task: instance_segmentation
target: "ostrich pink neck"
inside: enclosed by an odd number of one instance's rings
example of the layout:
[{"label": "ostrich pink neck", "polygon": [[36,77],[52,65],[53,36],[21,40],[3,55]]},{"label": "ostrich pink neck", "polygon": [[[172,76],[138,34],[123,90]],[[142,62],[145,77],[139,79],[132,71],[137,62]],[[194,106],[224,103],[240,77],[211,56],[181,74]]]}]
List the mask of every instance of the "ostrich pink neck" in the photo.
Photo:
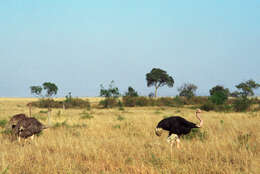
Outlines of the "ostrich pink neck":
[{"label": "ostrich pink neck", "polygon": [[203,121],[199,115],[199,112],[196,112],[196,116],[197,118],[200,122],[198,126],[198,127],[202,127],[203,123]]}]

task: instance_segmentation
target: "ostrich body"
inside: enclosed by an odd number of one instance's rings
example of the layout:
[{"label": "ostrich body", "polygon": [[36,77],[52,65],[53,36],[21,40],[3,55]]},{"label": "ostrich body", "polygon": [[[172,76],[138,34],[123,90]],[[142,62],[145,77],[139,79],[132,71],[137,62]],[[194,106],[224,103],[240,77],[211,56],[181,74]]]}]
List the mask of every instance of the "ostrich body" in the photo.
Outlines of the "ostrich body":
[{"label": "ostrich body", "polygon": [[45,126],[36,119],[32,117],[30,118],[27,117],[27,118],[20,120],[15,127],[14,130],[15,135],[19,136],[18,137],[19,142],[21,137],[25,139],[29,137],[32,137],[32,140],[35,134],[39,134],[42,130],[48,128]]},{"label": "ostrich body", "polygon": [[9,122],[9,126],[11,126],[12,130],[13,130],[19,121],[24,119],[27,118],[25,114],[21,113],[22,114],[17,114],[12,117]]},{"label": "ostrich body", "polygon": [[166,118],[160,121],[157,126],[155,130],[156,135],[159,136],[161,135],[163,130],[168,131],[169,131],[169,135],[168,136],[167,141],[171,143],[171,148],[175,140],[177,143],[177,148],[180,148],[180,141],[179,137],[186,134],[190,133],[191,129],[194,128],[198,128],[202,127],[203,123],[203,120],[200,118],[199,113],[201,113],[201,110],[199,108],[196,112],[196,116],[199,121],[200,121],[199,125],[197,125],[179,116],[174,116]]}]

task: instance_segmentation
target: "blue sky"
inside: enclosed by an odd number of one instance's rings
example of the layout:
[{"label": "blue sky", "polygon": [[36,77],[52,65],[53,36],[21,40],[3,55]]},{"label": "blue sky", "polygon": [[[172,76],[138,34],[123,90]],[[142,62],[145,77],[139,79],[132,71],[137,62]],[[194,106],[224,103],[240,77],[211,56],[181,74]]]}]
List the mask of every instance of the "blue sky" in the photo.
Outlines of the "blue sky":
[{"label": "blue sky", "polygon": [[[160,1],[156,0],[134,0],[128,1],[112,0],[108,1],[64,0],[46,0],[42,1],[30,0],[23,1],[13,0],[2,0],[0,6],[0,97],[31,97],[29,86],[40,85],[45,82],[53,82],[59,87],[58,96],[62,97],[71,92],[73,96],[99,96],[100,83],[107,87],[113,79],[119,88],[121,93],[124,93],[130,85],[142,95],[147,95],[155,89],[146,87],[145,75],[153,68],[161,68],[174,78],[175,83],[173,88],[162,87],[158,91],[158,96],[174,96],[178,94],[177,90],[184,82],[192,83],[198,86],[197,95],[208,95],[211,88],[216,85],[222,85],[233,91],[238,83],[251,79],[260,83],[260,1],[256,0],[247,1],[241,0],[215,0],[209,1],[203,0],[189,0],[185,1],[167,0]],[[260,94],[259,90],[255,93]]]}]

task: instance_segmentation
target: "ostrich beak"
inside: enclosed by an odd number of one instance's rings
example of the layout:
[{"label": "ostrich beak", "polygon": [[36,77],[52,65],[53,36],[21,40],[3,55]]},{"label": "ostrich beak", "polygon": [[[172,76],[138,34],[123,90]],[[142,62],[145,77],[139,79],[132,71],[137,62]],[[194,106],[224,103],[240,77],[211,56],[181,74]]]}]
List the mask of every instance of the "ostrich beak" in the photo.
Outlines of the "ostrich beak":
[{"label": "ostrich beak", "polygon": [[202,112],[199,108],[198,110],[197,108],[196,113],[202,113]]},{"label": "ostrich beak", "polygon": [[161,136],[162,132],[162,129],[161,128],[157,128],[156,127],[155,132],[157,136]]}]

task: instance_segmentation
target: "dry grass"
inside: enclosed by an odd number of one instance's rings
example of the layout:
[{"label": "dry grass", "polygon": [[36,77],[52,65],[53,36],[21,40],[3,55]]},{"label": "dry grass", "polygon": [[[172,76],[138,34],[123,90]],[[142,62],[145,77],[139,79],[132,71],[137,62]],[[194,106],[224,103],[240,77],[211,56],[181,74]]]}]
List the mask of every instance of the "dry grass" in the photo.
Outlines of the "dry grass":
[{"label": "dry grass", "polygon": [[[162,137],[157,137],[154,133],[154,129],[159,120],[167,116],[174,115],[179,115],[184,117],[193,122],[197,122],[194,116],[194,111],[186,108],[154,107],[140,107],[138,108],[125,108],[124,110],[114,109],[91,109],[90,111],[73,109],[67,110],[53,109],[52,114],[52,123],[54,127],[46,130],[38,137],[33,141],[24,142],[20,144],[16,141],[11,141],[9,137],[3,133],[0,134],[0,173],[20,174],[73,173],[98,173],[102,174],[111,173],[146,173],[148,174],[159,173],[171,174],[169,173],[193,174],[224,173],[228,174],[247,173],[260,173],[259,161],[260,143],[260,112],[244,113],[226,113],[206,112],[202,115],[205,125],[201,130],[207,133],[207,138],[202,141],[200,139],[182,140],[182,150],[174,149],[171,157],[169,145],[166,141],[167,133],[164,133]],[[27,103],[36,99],[14,99],[2,98],[0,101],[0,120],[7,120],[13,115],[19,113],[28,113]],[[33,115],[39,119],[42,123],[47,124],[47,115],[44,109],[32,108]],[[94,98],[94,103],[98,100]],[[0,127],[0,132],[4,129]]]}]

